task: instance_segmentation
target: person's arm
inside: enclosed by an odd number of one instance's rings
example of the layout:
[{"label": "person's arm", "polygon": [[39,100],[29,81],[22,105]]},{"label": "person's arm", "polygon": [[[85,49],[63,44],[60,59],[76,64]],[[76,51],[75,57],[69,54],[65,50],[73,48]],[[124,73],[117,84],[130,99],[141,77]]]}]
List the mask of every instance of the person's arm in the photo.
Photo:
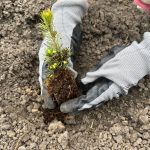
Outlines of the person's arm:
[{"label": "person's arm", "polygon": [[[79,48],[79,47],[81,40],[81,33],[80,26],[81,20],[88,8],[88,4],[87,0],[59,0],[52,6],[53,20],[54,27],[58,34],[60,38],[60,41],[62,48],[70,48],[73,55]],[[46,65],[44,59],[45,50],[47,47],[47,43],[46,39],[44,39],[41,45],[41,47],[39,51],[39,79],[41,90],[41,95],[43,98],[45,102],[43,107],[46,108],[52,109],[56,106],[55,105],[52,100],[47,91],[46,87],[44,87],[44,83],[43,82],[46,77],[47,72]],[[68,67],[74,72],[75,76],[77,76],[77,72],[73,69],[73,64],[70,57],[69,61],[69,65]]]}]

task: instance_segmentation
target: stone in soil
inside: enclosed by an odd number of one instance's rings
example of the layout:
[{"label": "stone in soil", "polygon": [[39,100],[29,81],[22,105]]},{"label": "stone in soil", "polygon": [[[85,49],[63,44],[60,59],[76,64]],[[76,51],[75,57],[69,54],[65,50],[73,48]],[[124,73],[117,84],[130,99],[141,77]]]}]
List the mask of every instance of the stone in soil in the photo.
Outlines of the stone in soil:
[{"label": "stone in soil", "polygon": [[48,127],[48,133],[52,135],[52,134],[56,133],[60,133],[65,130],[65,126],[64,125],[61,121],[56,121],[56,120],[52,122],[51,122]]}]

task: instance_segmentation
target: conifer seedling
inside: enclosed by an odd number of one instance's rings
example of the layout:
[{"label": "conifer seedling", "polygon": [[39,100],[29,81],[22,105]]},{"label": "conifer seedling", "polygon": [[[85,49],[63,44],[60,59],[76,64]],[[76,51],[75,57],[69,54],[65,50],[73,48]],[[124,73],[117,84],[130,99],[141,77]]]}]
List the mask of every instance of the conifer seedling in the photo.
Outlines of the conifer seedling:
[{"label": "conifer seedling", "polygon": [[44,58],[45,58],[45,62],[47,67],[46,69],[47,69],[49,73],[47,76],[45,81],[44,82],[49,94],[53,99],[59,105],[63,102],[76,97],[78,93],[77,85],[76,84],[73,74],[67,67],[69,62],[68,61],[69,57],[71,56],[71,52],[69,48],[62,49],[60,42],[60,38],[59,35],[55,29],[53,23],[53,14],[51,10],[49,9],[45,9],[47,10],[43,10],[40,14],[41,22],[39,26],[41,31],[43,35],[43,38],[46,39],[46,46]]}]

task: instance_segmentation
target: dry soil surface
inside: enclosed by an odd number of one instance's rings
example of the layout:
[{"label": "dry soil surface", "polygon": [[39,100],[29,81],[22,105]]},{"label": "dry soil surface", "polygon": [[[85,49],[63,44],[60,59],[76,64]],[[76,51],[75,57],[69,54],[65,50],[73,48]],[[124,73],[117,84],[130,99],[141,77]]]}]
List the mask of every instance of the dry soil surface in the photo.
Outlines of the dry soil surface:
[{"label": "dry soil surface", "polygon": [[[38,109],[42,102],[40,98],[40,92],[38,80],[38,49],[42,40],[39,32],[38,31],[38,17],[37,17],[39,10],[46,6],[50,6],[51,1],[45,0],[1,0],[0,3],[0,150],[81,150],[111,150],[150,150],[150,77],[148,76],[141,80],[137,87],[131,89],[128,96],[124,96],[116,100],[109,101],[107,104],[103,105],[95,110],[83,112],[77,116],[77,120],[65,125],[56,120],[46,126],[43,122],[43,117],[41,113]],[[89,11],[83,20],[83,41],[79,55],[79,61],[77,63],[76,68],[82,75],[102,57],[112,46],[120,44],[127,44],[135,40],[140,41],[144,32],[150,30],[150,16],[143,13],[136,9],[131,0],[91,0]]]}]

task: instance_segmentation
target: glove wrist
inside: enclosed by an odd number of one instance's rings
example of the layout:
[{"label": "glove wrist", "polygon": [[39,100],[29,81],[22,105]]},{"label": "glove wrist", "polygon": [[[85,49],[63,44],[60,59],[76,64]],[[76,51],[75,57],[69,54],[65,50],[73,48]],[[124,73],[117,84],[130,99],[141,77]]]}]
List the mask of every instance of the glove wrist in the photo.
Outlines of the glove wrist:
[{"label": "glove wrist", "polygon": [[81,23],[81,20],[87,10],[88,6],[88,4],[87,0],[58,0],[52,7],[52,13],[53,11],[54,18],[53,22],[55,29],[59,35],[60,39],[60,41],[62,48],[70,48],[71,44],[73,30],[76,26],[77,24]]},{"label": "glove wrist", "polygon": [[146,32],[144,35],[144,38],[142,42],[140,43],[139,44],[137,48],[138,49],[141,56],[144,60],[142,61],[145,61],[147,66],[147,70],[149,74],[150,70],[150,32]]}]

